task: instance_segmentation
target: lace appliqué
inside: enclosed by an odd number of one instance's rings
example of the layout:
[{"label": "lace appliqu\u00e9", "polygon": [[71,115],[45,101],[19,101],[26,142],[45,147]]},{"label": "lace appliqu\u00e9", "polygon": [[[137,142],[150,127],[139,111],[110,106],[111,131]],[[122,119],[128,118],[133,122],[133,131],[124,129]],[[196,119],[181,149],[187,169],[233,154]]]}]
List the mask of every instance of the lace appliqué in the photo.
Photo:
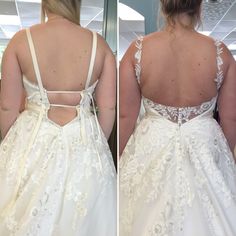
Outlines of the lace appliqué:
[{"label": "lace appliqu\u00e9", "polygon": [[137,63],[135,65],[135,69],[136,77],[139,83],[140,83],[141,69],[141,61],[142,53],[143,43],[142,45],[143,41],[143,36],[140,36],[135,43],[135,47],[137,48],[137,52],[135,54],[135,59]]},{"label": "lace appliqu\u00e9", "polygon": [[[184,230],[184,223],[188,215],[186,215],[187,209],[192,209],[194,202],[198,202],[202,208],[203,215],[207,221],[207,226],[210,231],[212,236],[220,235],[224,235],[222,226],[218,220],[217,204],[212,200],[212,194],[209,189],[213,190],[216,196],[220,197],[220,203],[223,208],[227,209],[235,205],[235,188],[230,189],[234,184],[236,180],[236,168],[232,154],[229,149],[225,138],[221,129],[215,121],[210,117],[189,126],[181,127],[164,122],[157,122],[151,119],[150,116],[145,116],[136,129],[123,153],[121,160],[120,167],[121,216],[120,221],[121,231],[124,235],[128,235],[134,232],[132,227],[137,227],[137,223],[136,219],[140,217],[135,209],[141,209],[142,212],[151,211],[155,216],[155,220],[151,217],[145,226],[146,230],[144,235],[157,236],[167,236]],[[192,177],[188,173],[193,173]]]},{"label": "lace appliqu\u00e9", "polygon": [[173,233],[173,222],[170,220],[169,215],[170,210],[171,211],[172,205],[169,201],[168,199],[165,203],[165,211],[161,212],[160,215],[160,221],[156,224],[151,227],[151,229],[149,229],[149,235],[152,236],[168,236],[172,231]]},{"label": "lace appliqu\u00e9", "polygon": [[216,45],[217,53],[217,58],[216,56],[217,62],[217,75],[215,81],[217,84],[217,89],[219,90],[223,82],[224,77],[223,76],[223,69],[222,71],[223,60],[221,56],[221,55],[223,52],[223,48],[221,46],[222,43],[218,40],[216,40],[215,45]]},{"label": "lace appliqu\u00e9", "polygon": [[151,100],[147,98],[143,98],[145,104],[156,111],[161,115],[167,119],[180,125],[184,123],[197,116],[202,114],[208,110],[212,107],[216,100],[216,96],[209,101],[205,102],[198,106],[188,107],[176,107],[166,106],[161,104],[155,103]]}]

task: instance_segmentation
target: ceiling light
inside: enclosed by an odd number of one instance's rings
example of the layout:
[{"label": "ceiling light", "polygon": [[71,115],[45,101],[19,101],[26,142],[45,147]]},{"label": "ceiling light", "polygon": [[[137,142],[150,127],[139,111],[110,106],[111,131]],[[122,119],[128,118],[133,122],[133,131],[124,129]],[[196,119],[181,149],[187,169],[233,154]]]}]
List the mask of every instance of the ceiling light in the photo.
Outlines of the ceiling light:
[{"label": "ceiling light", "polygon": [[197,31],[200,33],[204,35],[209,36],[211,33],[211,31]]},{"label": "ceiling light", "polygon": [[229,50],[236,50],[236,44],[230,44],[228,47]]},{"label": "ceiling light", "polygon": [[4,33],[7,38],[10,39],[17,33],[15,32],[7,31],[3,30]]},{"label": "ceiling light", "polygon": [[206,2],[215,3],[219,3],[223,1],[221,0],[206,0]]},{"label": "ceiling light", "polygon": [[26,2],[37,3],[41,3],[43,1],[41,0],[16,0],[19,2]]},{"label": "ceiling light", "polygon": [[3,25],[19,25],[21,24],[19,16],[15,15],[0,15],[0,24]]},{"label": "ceiling light", "polygon": [[130,21],[144,21],[145,18],[139,13],[133,9],[126,5],[121,3],[120,2],[118,6],[119,10],[119,18],[123,20]]}]

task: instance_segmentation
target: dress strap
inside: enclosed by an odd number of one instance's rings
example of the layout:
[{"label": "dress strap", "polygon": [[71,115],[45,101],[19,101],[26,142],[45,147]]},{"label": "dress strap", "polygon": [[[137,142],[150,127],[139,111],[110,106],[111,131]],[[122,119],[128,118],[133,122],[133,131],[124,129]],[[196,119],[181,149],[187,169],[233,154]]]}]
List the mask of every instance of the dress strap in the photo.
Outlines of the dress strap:
[{"label": "dress strap", "polygon": [[87,89],[89,87],[92,77],[93,70],[95,62],[96,55],[97,49],[97,33],[95,32],[91,32],[93,33],[92,46],[91,56],[89,68],[86,82],[85,89]]},{"label": "dress strap", "polygon": [[142,56],[143,42],[143,36],[139,36],[135,43],[135,48],[136,46],[137,50],[135,54],[135,61],[136,59],[135,70],[136,76],[138,83],[140,83],[141,71],[141,60]]},{"label": "dress strap", "polygon": [[218,40],[215,41],[216,50],[216,54],[217,68],[217,73],[215,81],[217,85],[217,89],[219,90],[223,82],[224,77],[223,76],[223,69],[222,71],[223,60],[221,56],[221,55],[223,52],[222,42]]},{"label": "dress strap", "polygon": [[43,88],[41,77],[38,63],[36,55],[35,49],[32,38],[30,31],[29,27],[28,29],[27,27],[26,32],[28,41],[31,55],[32,57],[33,65],[37,81],[40,91],[41,98],[43,99],[44,97],[44,86]]}]

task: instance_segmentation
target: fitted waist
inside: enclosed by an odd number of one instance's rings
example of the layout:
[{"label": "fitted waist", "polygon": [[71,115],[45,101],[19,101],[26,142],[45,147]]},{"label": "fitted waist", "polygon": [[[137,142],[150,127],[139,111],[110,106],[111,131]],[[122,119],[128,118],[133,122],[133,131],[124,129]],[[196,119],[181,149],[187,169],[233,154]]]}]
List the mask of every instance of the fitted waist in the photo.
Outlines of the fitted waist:
[{"label": "fitted waist", "polygon": [[149,99],[144,97],[143,100],[146,113],[152,116],[155,116],[164,118],[178,124],[179,125],[181,125],[191,120],[202,117],[208,117],[212,118],[213,117],[213,113],[216,103],[216,101],[217,97],[213,97],[210,101],[205,102],[197,106],[175,107],[165,105],[156,103]]},{"label": "fitted waist", "polygon": [[171,115],[166,113],[162,113],[153,109],[150,109],[146,107],[145,110],[145,116],[146,120],[148,118],[156,120],[156,121],[161,120],[165,122],[170,122],[173,124],[179,125],[179,126],[190,122],[191,124],[194,120],[195,121],[206,119],[214,119],[213,116],[213,110],[209,110],[205,112],[198,115],[191,115],[187,116],[185,112],[185,111],[180,110],[179,112],[177,111],[173,116],[173,114]]}]

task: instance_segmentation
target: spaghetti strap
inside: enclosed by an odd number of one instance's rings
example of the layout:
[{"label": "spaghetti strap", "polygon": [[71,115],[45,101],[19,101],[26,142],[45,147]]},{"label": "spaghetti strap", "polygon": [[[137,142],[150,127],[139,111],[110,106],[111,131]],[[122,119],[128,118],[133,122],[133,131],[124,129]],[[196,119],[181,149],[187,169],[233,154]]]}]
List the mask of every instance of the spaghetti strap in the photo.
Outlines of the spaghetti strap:
[{"label": "spaghetti strap", "polygon": [[33,65],[36,77],[40,91],[41,98],[43,99],[44,97],[44,89],[41,78],[39,67],[36,55],[35,49],[32,38],[30,31],[29,27],[28,29],[27,27],[26,32],[28,41],[31,55],[32,57]]},{"label": "spaghetti strap", "polygon": [[92,77],[93,70],[95,62],[97,47],[97,34],[96,32],[92,32],[93,34],[93,38],[92,47],[91,56],[90,63],[89,67],[88,74],[86,82],[85,89],[87,89],[89,87]]}]

